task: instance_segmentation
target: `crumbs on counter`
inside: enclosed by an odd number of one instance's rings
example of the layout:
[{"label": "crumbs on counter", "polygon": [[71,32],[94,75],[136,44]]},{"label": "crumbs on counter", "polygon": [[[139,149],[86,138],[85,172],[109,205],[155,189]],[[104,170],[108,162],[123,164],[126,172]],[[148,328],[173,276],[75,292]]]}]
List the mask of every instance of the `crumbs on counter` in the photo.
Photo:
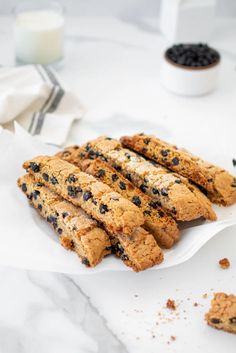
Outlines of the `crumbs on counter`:
[{"label": "crumbs on counter", "polygon": [[166,303],[166,307],[169,309],[174,310],[176,310],[176,305],[175,300],[168,299]]},{"label": "crumbs on counter", "polygon": [[200,305],[196,302],[192,305],[195,307],[199,306]]},{"label": "crumbs on counter", "polygon": [[219,264],[222,269],[228,269],[230,266],[230,261],[226,258],[222,258],[224,259],[219,260]]},{"label": "crumbs on counter", "polygon": [[202,296],[203,299],[207,299],[208,298],[208,294],[206,293],[205,292]]}]

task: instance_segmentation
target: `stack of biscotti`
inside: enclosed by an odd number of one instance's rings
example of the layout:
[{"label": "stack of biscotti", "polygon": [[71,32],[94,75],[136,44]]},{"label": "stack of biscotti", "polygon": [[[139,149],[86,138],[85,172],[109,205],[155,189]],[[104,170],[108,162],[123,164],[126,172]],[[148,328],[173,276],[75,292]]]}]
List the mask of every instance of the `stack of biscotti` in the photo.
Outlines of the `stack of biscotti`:
[{"label": "stack of biscotti", "polygon": [[41,214],[57,231],[63,245],[67,248],[75,250],[82,259],[83,263],[88,266],[95,266],[108,252],[113,252],[122,259],[124,263],[137,271],[143,270],[163,261],[163,252],[156,242],[153,236],[142,227],[144,220],[142,212],[132,203],[109,187],[92,176],[81,171],[81,169],[57,157],[40,156],[25,162],[23,166],[29,173],[18,180],[18,184],[26,195],[32,204]]},{"label": "stack of biscotti", "polygon": [[19,185],[32,204],[57,232],[64,247],[76,251],[86,266],[96,266],[108,253],[114,253],[127,265],[137,272],[163,262],[163,252],[161,248],[172,248],[180,237],[178,223],[191,221],[200,218],[215,220],[216,216],[211,201],[225,206],[236,202],[236,179],[223,169],[208,163],[158,139],[153,136],[139,134],[132,137],[122,137],[120,141],[107,137],[100,137],[81,146],[75,146],[69,147],[52,157],[46,156],[40,156],[24,163],[27,174],[18,180]]}]

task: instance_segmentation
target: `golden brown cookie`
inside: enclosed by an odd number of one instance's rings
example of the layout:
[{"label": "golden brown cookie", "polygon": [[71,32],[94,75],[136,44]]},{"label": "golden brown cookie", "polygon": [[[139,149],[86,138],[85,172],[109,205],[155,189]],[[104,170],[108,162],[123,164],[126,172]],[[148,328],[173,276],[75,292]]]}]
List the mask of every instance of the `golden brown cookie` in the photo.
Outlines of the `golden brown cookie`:
[{"label": "golden brown cookie", "polygon": [[208,324],[209,325],[215,328],[236,334],[236,296],[232,294],[228,295],[224,293],[215,293],[213,298],[211,302],[211,307],[209,311],[205,316],[205,318]]},{"label": "golden brown cookie", "polygon": [[98,227],[96,221],[92,220],[82,209],[76,207],[45,187],[42,183],[38,182],[30,175],[26,175],[18,179],[18,185],[26,195],[30,202],[55,230],[58,234],[62,245],[69,250],[74,250],[79,256],[83,264],[90,267],[96,266],[103,258],[103,257],[111,252],[111,245],[109,237],[106,232]]},{"label": "golden brown cookie", "polygon": [[120,139],[123,145],[168,168],[175,172],[177,172],[181,175],[188,178],[205,190],[211,201],[226,206],[234,204],[236,201],[236,178],[230,174],[224,169],[207,162],[199,158],[184,150],[181,150],[174,146],[151,135],[139,134],[132,136],[125,136]]}]

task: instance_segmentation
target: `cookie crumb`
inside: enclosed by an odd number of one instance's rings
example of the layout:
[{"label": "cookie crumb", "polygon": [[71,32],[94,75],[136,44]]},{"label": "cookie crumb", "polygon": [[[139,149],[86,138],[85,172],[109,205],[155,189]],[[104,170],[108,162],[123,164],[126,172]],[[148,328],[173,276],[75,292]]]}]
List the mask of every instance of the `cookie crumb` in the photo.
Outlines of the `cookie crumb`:
[{"label": "cookie crumb", "polygon": [[176,305],[175,300],[168,299],[166,303],[166,307],[169,309],[174,310],[176,310]]},{"label": "cookie crumb", "polygon": [[226,258],[222,258],[224,259],[219,260],[219,264],[222,269],[228,269],[230,266],[230,261]]},{"label": "cookie crumb", "polygon": [[234,168],[236,165],[236,159],[233,158],[232,161]]},{"label": "cookie crumb", "polygon": [[196,307],[199,305],[196,301],[193,305]]},{"label": "cookie crumb", "polygon": [[206,299],[208,296],[207,292],[206,294],[205,292],[202,296],[203,299]]},{"label": "cookie crumb", "polygon": [[173,335],[169,338],[173,341],[177,340],[176,339],[176,336],[173,336]]}]

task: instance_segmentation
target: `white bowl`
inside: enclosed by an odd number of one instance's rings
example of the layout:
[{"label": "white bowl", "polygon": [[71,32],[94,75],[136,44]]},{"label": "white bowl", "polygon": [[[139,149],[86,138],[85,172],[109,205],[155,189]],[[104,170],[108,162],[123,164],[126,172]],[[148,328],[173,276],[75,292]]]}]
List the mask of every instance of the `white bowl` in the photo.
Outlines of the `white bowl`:
[{"label": "white bowl", "polygon": [[197,96],[206,94],[214,90],[217,85],[219,71],[220,65],[220,60],[208,66],[202,67],[190,67],[176,64],[168,59],[165,52],[163,57],[161,69],[161,81],[164,86],[169,90],[177,94],[189,96]]}]

